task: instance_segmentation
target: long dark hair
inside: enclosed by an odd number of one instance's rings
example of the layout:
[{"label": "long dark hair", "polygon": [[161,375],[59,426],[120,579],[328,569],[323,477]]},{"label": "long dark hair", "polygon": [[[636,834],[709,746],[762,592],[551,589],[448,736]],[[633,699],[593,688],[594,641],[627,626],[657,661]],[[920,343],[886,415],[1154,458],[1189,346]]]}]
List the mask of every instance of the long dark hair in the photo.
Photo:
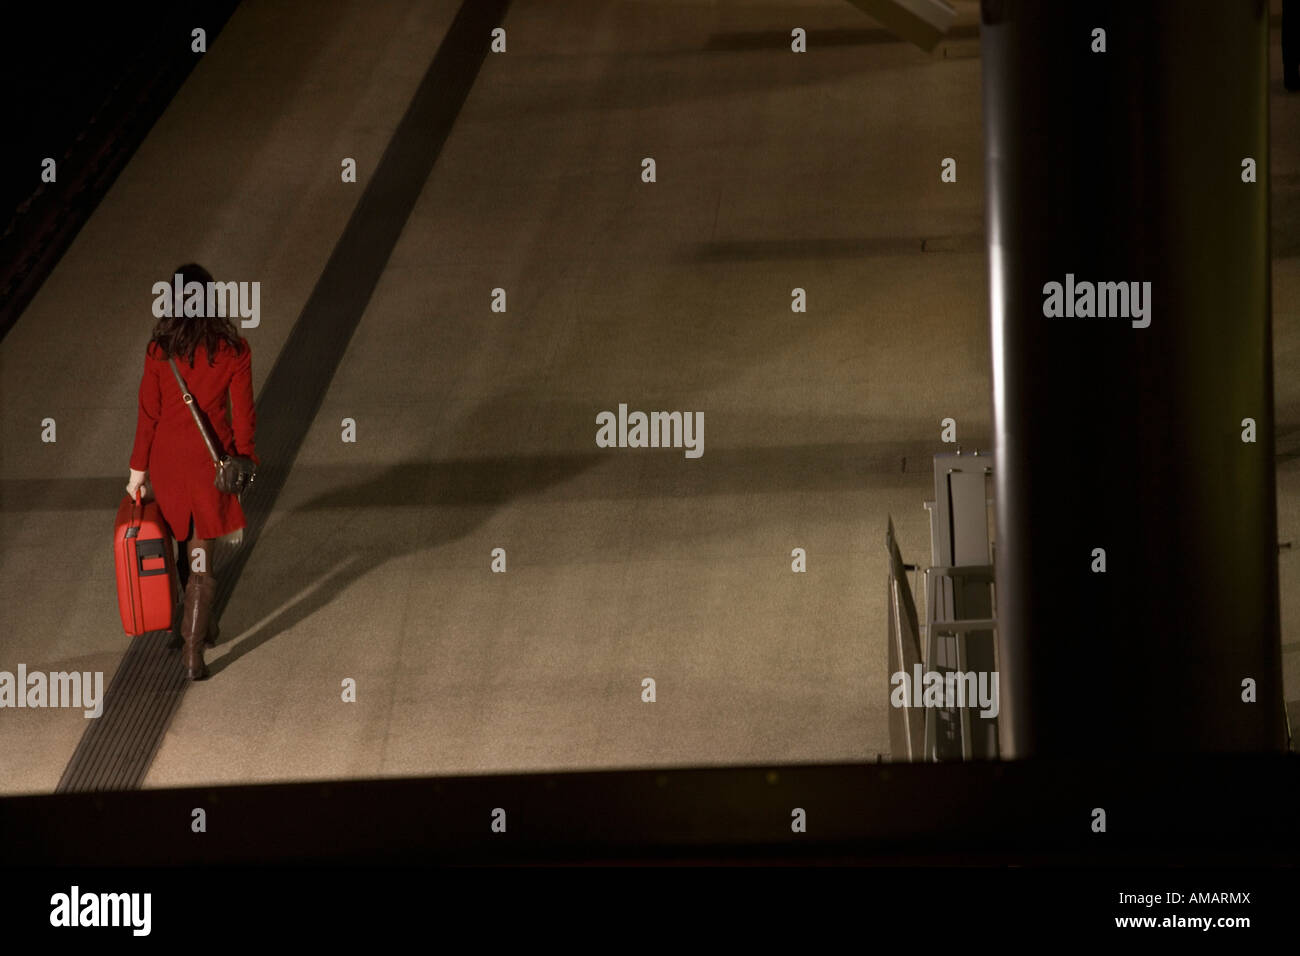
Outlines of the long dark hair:
[{"label": "long dark hair", "polygon": [[[228,317],[213,315],[185,316],[181,314],[161,317],[153,331],[151,341],[161,352],[163,358],[184,357],[189,364],[193,365],[197,348],[201,343],[205,348],[210,366],[215,364],[215,356],[224,341],[238,353],[249,347]],[[190,282],[200,282],[207,290],[207,283],[213,281],[211,274],[201,266],[191,263],[179,267],[174,271],[182,276],[182,288]]]}]

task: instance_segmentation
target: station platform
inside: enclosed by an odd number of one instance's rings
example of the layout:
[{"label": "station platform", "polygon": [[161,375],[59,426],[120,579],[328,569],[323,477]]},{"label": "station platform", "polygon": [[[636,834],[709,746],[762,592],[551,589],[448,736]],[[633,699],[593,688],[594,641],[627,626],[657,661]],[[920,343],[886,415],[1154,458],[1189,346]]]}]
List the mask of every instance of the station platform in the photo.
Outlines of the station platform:
[{"label": "station platform", "polygon": [[[901,42],[840,0],[743,3],[515,0],[466,12],[458,0],[395,0],[382,4],[242,3],[16,325],[0,342],[0,670],[103,671],[106,687],[129,661],[114,596],[110,528],[126,479],[154,283],[191,260],[223,279],[261,282],[261,323],[250,329],[261,454],[268,473],[243,552],[223,556],[222,639],[208,654],[211,680],[168,690],[100,759],[135,761],[121,786],[151,788],[388,777],[868,761],[889,759],[884,526],[891,515],[908,559],[927,557],[930,468],[944,418],[955,419],[962,448],[987,448],[991,428],[977,1],[955,0],[958,28],[931,53]],[[1284,674],[1293,720],[1300,702],[1300,99],[1282,92],[1275,27],[1272,87],[1273,293],[1280,542]],[[74,708],[0,712],[0,794],[51,793],[65,780],[91,722]],[[597,447],[597,414],[628,408],[705,413],[704,450]],[[505,28],[507,49],[470,62],[484,30]],[[808,53],[790,51],[792,28],[807,30]],[[957,182],[940,181],[943,158],[957,159]],[[104,774],[85,773],[76,789],[106,787]],[[356,159],[357,183],[340,181],[343,159]],[[45,418],[57,421],[57,442],[40,441]],[[805,290],[807,311],[791,311],[793,289]],[[808,570],[792,572],[792,550],[802,548]],[[655,159],[655,182],[642,181],[643,159]]]}]

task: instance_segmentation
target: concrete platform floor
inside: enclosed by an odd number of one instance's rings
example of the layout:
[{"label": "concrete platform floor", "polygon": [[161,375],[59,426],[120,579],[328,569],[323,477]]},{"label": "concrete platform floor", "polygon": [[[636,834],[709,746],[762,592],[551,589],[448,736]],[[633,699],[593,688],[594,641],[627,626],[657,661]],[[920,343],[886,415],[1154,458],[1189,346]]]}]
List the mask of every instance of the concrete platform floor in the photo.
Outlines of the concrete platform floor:
[{"label": "concrete platform floor", "polygon": [[[151,768],[148,787],[363,776],[868,759],[888,752],[883,537],[891,513],[908,561],[927,562],[930,467],[943,417],[956,418],[963,448],[989,446],[989,376],[978,40],[954,39],[929,54],[882,38],[869,18],[842,1],[666,3],[515,0],[506,18],[508,53],[489,56],[410,217],[223,618],[210,681],[190,687]],[[265,379],[458,5],[456,1],[242,5],[1,348],[0,668],[104,670],[107,683],[125,648],[114,599],[107,533],[125,475],[152,283],[191,258],[221,277],[262,281],[263,324],[250,332],[256,388]],[[1300,697],[1300,96],[1285,98],[1273,50],[1274,289],[1280,529],[1284,635],[1288,699]],[[86,724],[80,711],[0,711],[0,792],[52,791]],[[704,452],[595,448],[596,414],[618,408],[705,412]],[[343,156],[357,157],[362,183],[338,182]],[[808,29],[810,53],[790,53],[789,30]],[[39,443],[42,418],[57,418],[58,444]],[[958,159],[958,183],[939,182],[942,158]],[[978,3],[957,0],[961,25],[976,23]],[[794,547],[807,549],[808,573],[790,572]],[[808,313],[790,312],[793,288],[807,290]],[[640,181],[642,158],[656,158],[657,183]],[[357,443],[341,442],[341,419],[357,421]],[[507,573],[491,573],[492,549],[506,549]],[[490,311],[492,289],[506,289],[507,312]],[[657,682],[657,702],[641,702],[645,677]],[[345,678],[356,680],[356,703],[340,700]]]}]

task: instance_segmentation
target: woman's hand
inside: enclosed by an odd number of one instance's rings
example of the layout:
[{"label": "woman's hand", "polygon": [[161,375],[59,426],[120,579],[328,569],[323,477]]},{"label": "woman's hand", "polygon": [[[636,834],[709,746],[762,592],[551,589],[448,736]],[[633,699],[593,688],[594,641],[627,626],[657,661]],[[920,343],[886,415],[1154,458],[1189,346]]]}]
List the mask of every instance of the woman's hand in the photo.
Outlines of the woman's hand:
[{"label": "woman's hand", "polygon": [[140,489],[145,484],[147,472],[143,471],[138,471],[134,469],[129,469],[129,480],[126,489],[128,496],[134,498],[138,489]]}]

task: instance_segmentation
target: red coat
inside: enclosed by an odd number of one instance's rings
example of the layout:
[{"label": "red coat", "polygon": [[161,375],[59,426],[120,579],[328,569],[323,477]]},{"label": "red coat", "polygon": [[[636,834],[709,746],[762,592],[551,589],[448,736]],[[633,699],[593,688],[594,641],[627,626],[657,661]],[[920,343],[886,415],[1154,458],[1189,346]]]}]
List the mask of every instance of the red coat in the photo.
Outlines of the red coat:
[{"label": "red coat", "polygon": [[[215,469],[206,446],[180,391],[167,359],[152,342],[147,349],[143,377],[140,385],[137,430],[129,467],[147,472],[162,515],[178,540],[187,537],[193,517],[193,536],[202,539],[215,538],[242,528],[247,524],[237,496],[220,493],[214,485]],[[240,353],[223,342],[210,366],[204,346],[197,347],[193,366],[182,356],[176,359],[179,370],[210,428],[219,453],[234,453],[257,460],[254,450],[255,417],[251,373],[251,350],[246,343]],[[233,424],[226,410],[227,393],[230,398]]]}]

